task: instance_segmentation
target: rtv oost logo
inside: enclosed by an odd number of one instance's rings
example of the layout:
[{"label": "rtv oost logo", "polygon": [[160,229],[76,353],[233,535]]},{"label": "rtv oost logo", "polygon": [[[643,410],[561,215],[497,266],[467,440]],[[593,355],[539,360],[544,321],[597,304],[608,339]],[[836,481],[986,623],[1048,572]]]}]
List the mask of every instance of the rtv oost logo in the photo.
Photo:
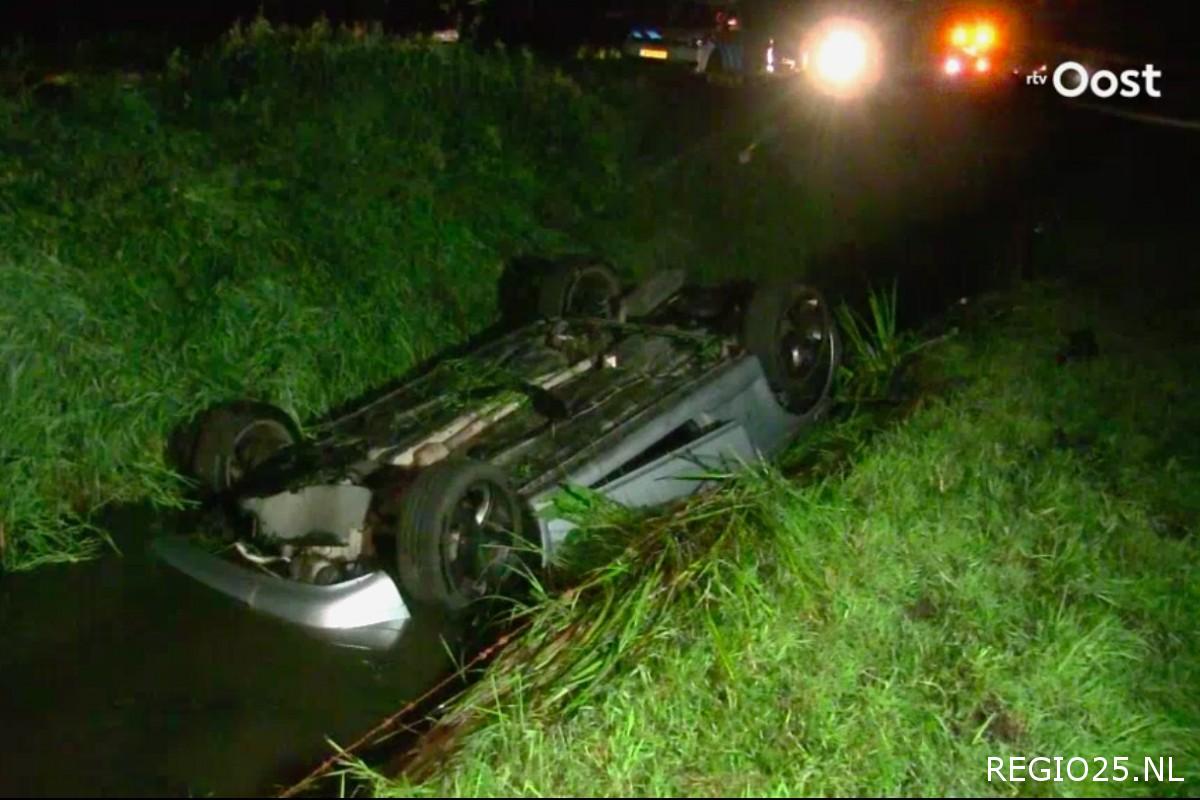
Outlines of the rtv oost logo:
[{"label": "rtv oost logo", "polygon": [[1059,65],[1051,76],[1046,76],[1041,69],[1026,75],[1026,85],[1044,85],[1049,78],[1058,94],[1067,98],[1076,98],[1090,90],[1093,95],[1102,99],[1111,98],[1119,92],[1122,98],[1135,98],[1141,96],[1143,88],[1148,97],[1159,98],[1163,94],[1155,85],[1155,81],[1164,74],[1150,63],[1141,69],[1127,69],[1118,74],[1110,70],[1103,69],[1090,73],[1084,65],[1074,61],[1068,61]]}]

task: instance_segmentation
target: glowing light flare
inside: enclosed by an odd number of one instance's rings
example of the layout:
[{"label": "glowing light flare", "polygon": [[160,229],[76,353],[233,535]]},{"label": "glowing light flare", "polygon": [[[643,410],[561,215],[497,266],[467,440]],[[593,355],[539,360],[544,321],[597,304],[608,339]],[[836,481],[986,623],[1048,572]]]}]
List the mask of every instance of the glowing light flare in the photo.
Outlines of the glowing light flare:
[{"label": "glowing light flare", "polygon": [[985,50],[993,46],[996,42],[997,37],[994,25],[985,22],[978,25],[975,30],[974,37],[974,43],[980,50]]},{"label": "glowing light flare", "polygon": [[943,68],[946,74],[952,76],[960,74],[962,72],[963,66],[961,60],[955,57],[950,57],[945,60]]},{"label": "glowing light flare", "polygon": [[985,73],[989,71],[991,67],[991,61],[985,57],[980,57],[975,62],[975,71],[981,73]]},{"label": "glowing light flare", "polygon": [[997,27],[992,21],[979,21],[972,24],[960,22],[949,28],[947,36],[949,41],[952,46],[965,52],[970,55],[976,55],[989,51],[999,43],[999,32]]},{"label": "glowing light flare", "polygon": [[839,84],[846,84],[853,81],[865,71],[867,60],[867,44],[861,35],[851,30],[834,30],[819,44],[816,54],[817,69],[824,79]]},{"label": "glowing light flare", "polygon": [[859,20],[847,17],[835,17],[826,20],[809,32],[803,47],[803,61],[810,78],[818,90],[837,97],[848,97],[864,94],[877,83],[882,73],[882,47],[878,36],[870,26]]}]

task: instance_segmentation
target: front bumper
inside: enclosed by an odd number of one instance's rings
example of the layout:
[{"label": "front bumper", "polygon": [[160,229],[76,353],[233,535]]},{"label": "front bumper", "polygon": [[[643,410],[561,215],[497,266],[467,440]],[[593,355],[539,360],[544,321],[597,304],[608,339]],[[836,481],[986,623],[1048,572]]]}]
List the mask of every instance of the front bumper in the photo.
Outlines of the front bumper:
[{"label": "front bumper", "polygon": [[161,560],[205,585],[267,615],[304,626],[338,633],[337,638],[371,647],[386,647],[395,642],[410,617],[410,613],[394,581],[386,572],[378,571],[330,586],[321,586],[289,580],[236,564],[204,550],[183,536],[164,536],[151,543],[151,549]]}]

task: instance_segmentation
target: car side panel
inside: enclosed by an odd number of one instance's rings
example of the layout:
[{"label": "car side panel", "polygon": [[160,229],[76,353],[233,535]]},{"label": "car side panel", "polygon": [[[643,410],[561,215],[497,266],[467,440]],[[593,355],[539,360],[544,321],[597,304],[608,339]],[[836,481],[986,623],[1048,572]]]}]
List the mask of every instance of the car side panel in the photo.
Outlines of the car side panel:
[{"label": "car side panel", "polygon": [[602,493],[616,502],[633,507],[655,505],[695,493],[712,482],[704,475],[725,472],[739,463],[753,461],[757,455],[743,424],[732,420],[689,444],[599,488]]},{"label": "car side panel", "polygon": [[[700,488],[696,481],[685,478],[704,470],[699,464],[716,465],[760,460],[780,450],[800,427],[800,419],[782,409],[768,385],[757,358],[748,355],[722,369],[705,384],[690,388],[687,396],[627,430],[621,438],[593,456],[560,483],[542,489],[531,497],[531,506],[540,511],[549,505],[562,483],[593,488],[619,502],[631,505],[657,504],[688,495]],[[717,423],[719,427],[644,466],[604,484],[605,477],[690,420],[706,428]],[[568,519],[540,519],[544,559],[548,562],[575,526]]]}]

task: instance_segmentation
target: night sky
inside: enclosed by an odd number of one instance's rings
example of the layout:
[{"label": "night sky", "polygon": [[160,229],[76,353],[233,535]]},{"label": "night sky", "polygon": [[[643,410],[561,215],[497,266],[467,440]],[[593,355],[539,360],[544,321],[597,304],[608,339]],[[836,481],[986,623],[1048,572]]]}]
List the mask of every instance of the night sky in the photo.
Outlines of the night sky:
[{"label": "night sky", "polygon": [[[473,5],[471,0],[219,0],[209,3],[173,4],[143,0],[100,2],[96,0],[46,0],[42,2],[0,3],[0,40],[12,41],[16,36],[33,43],[65,45],[100,34],[127,31],[153,34],[182,45],[210,40],[229,28],[236,19],[252,19],[261,9],[271,21],[306,24],[323,15],[334,22],[364,19],[382,20],[389,29],[398,32],[449,25],[446,7]],[[1192,4],[1127,0],[1010,0],[1019,5],[1056,8],[1067,11],[1053,36],[1074,45],[1104,49],[1129,57],[1176,65],[1176,71],[1194,72],[1200,35],[1189,17]],[[481,30],[485,38],[531,45],[540,50],[570,53],[580,42],[617,43],[635,19],[664,3],[658,0],[487,0],[488,17]],[[946,0],[929,0],[930,4],[942,5]],[[955,5],[970,5],[962,0],[955,0]],[[901,0],[876,0],[882,4]]]}]

